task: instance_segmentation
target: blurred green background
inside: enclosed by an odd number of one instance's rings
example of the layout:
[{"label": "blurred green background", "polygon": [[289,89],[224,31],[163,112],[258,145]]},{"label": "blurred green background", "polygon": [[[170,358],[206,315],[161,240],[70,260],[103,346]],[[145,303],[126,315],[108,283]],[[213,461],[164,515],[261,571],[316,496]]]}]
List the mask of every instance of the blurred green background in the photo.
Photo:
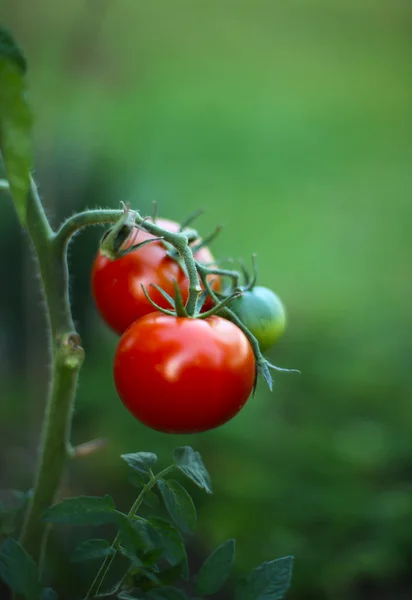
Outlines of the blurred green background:
[{"label": "blurred green background", "polygon": [[[72,435],[76,443],[101,435],[110,441],[105,451],[71,465],[61,494],[112,494],[121,508],[131,504],[134,494],[119,453],[153,450],[166,462],[175,446],[188,444],[201,451],[214,483],[214,497],[197,496],[200,521],[199,532],[190,542],[192,565],[197,565],[213,546],[229,537],[238,538],[236,569],[242,573],[260,562],[291,553],[296,557],[290,600],[409,599],[412,588],[412,379],[411,361],[412,153],[411,3],[400,0],[185,1],[155,0],[73,0],[64,4],[45,0],[1,0],[0,18],[21,43],[28,58],[31,96],[36,115],[35,138],[36,173],[48,212],[55,225],[72,211],[97,205],[117,207],[122,199],[147,213],[156,199],[162,216],[179,220],[198,207],[207,209],[198,226],[203,236],[219,222],[227,226],[213,247],[216,255],[247,258],[257,251],[261,283],[276,289],[288,308],[288,332],[268,356],[277,365],[301,369],[302,375],[276,374],[273,394],[262,384],[236,419],[218,430],[195,436],[169,436],[148,430],[130,417],[116,396],[110,373],[116,339],[98,318],[89,293],[89,270],[101,230],[83,232],[71,246],[72,295],[75,317],[88,354],[80,382]],[[48,372],[48,354],[34,261],[5,194],[0,206],[0,376],[0,488],[30,488]],[[51,567],[58,569],[59,585],[71,600],[90,583],[90,570],[73,572],[66,557],[87,532],[61,528],[53,532]]]}]

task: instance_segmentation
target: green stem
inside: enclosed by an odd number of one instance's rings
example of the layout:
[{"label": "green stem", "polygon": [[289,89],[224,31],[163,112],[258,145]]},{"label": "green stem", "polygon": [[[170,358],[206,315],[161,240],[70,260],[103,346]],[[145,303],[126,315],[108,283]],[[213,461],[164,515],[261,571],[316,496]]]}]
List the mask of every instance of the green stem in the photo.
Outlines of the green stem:
[{"label": "green stem", "polygon": [[67,243],[61,244],[52,230],[45,214],[35,185],[32,180],[28,196],[27,215],[27,227],[37,258],[46,304],[46,311],[49,324],[49,339],[52,355],[52,369],[50,389],[42,429],[39,458],[33,491],[25,517],[21,535],[21,542],[34,559],[41,564],[43,559],[46,541],[46,526],[41,517],[45,509],[53,503],[59,487],[64,466],[70,455],[70,434],[73,404],[75,395],[78,375],[83,361],[83,350],[72,320],[68,292],[68,272],[66,256]]},{"label": "green stem", "polygon": [[[111,546],[114,550],[114,554],[106,556],[85,598],[87,600],[96,596],[99,592],[106,576],[120,547],[120,533],[118,533],[115,538]],[[151,477],[149,481],[142,489],[129,511],[127,516],[129,519],[133,518],[143,502],[144,495],[153,488],[157,481],[163,477],[175,468],[175,464],[170,466],[162,470],[155,477],[151,472]]]},{"label": "green stem", "polygon": [[186,268],[189,281],[188,292],[188,297],[185,308],[189,316],[193,316],[195,312],[197,300],[201,292],[201,288],[199,282],[199,277],[196,266],[196,262],[189,244],[193,237],[197,237],[197,233],[191,230],[185,232],[173,233],[165,230],[153,223],[144,219],[136,211],[135,218],[137,223],[150,233],[158,237],[163,237],[163,239],[173,245],[184,262]]},{"label": "green stem", "polygon": [[3,190],[9,190],[10,188],[8,181],[6,180],[1,179],[0,182],[0,191]]},{"label": "green stem", "polygon": [[[235,313],[226,306],[224,306],[219,310],[220,314],[238,326],[243,332],[247,338],[252,348],[257,364],[261,365],[265,360],[260,350],[259,344],[256,338],[238,317]],[[198,263],[196,263],[200,278],[205,288],[216,305],[221,302],[209,285],[207,278],[211,270]]]},{"label": "green stem", "polygon": [[[188,292],[188,298],[186,304],[186,309],[189,316],[193,316],[196,308],[197,299],[201,291],[195,260],[191,249],[189,243],[198,237],[194,230],[190,230],[183,232],[173,233],[163,229],[154,223],[144,218],[137,212],[133,210],[135,217],[135,222],[147,232],[157,237],[161,237],[167,242],[173,245],[184,262],[187,272],[189,281]],[[68,239],[79,230],[84,227],[91,225],[97,225],[107,223],[113,223],[124,217],[124,211],[114,210],[97,209],[95,210],[82,212],[74,215],[65,221],[57,232],[56,237],[61,244],[67,243]]]},{"label": "green stem", "polygon": [[98,209],[87,211],[78,213],[67,219],[61,226],[55,235],[63,242],[71,238],[76,232],[85,227],[91,225],[101,225],[115,223],[122,215],[122,210]]}]

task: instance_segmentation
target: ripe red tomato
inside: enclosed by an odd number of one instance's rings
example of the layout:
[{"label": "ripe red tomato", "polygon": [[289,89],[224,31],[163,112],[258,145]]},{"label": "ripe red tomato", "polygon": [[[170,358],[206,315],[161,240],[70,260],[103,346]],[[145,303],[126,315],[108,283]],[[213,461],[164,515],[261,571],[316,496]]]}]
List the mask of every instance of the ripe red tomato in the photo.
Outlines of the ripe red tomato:
[{"label": "ripe red tomato", "polygon": [[[177,281],[184,303],[187,298],[188,279],[176,261],[166,255],[166,250],[160,241],[155,241],[114,261],[102,256],[99,251],[92,266],[91,279],[92,293],[98,310],[102,318],[115,332],[122,334],[137,318],[154,311],[153,307],[144,296],[141,286],[143,284],[152,300],[163,308],[171,309],[170,305],[156,289],[149,284],[156,284],[173,297],[173,280]],[[162,228],[172,232],[179,232],[179,224],[165,219],[159,219],[155,222]],[[195,255],[198,262],[209,263],[213,262],[213,257],[207,248],[202,248]],[[133,243],[139,243],[155,236],[140,230]],[[214,289],[219,289],[219,282],[216,277],[213,284]],[[212,307],[210,303],[205,305],[205,309]],[[133,242],[130,238],[128,245]]]},{"label": "ripe red tomato", "polygon": [[155,312],[143,317],[132,324],[122,336],[116,349],[113,372],[116,389],[125,407],[141,422],[153,429],[169,433],[196,433],[220,426],[236,415],[247,401],[253,387],[255,372],[255,361],[251,347],[244,333],[230,321],[217,316],[201,319],[174,317]]}]

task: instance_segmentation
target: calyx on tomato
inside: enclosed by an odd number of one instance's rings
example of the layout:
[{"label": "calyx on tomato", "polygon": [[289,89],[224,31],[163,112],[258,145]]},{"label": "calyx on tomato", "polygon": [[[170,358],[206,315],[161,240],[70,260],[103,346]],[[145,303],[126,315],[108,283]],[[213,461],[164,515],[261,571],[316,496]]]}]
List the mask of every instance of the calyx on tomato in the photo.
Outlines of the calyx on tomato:
[{"label": "calyx on tomato", "polygon": [[[120,335],[137,319],[153,311],[153,307],[145,295],[142,286],[146,288],[153,302],[165,309],[171,308],[159,288],[173,297],[175,281],[179,289],[184,303],[188,296],[188,278],[178,261],[169,256],[166,248],[161,240],[156,240],[154,236],[141,229],[134,238],[132,233],[122,247],[127,250],[131,245],[147,243],[114,260],[102,255],[99,250],[93,263],[91,277],[92,294],[97,308],[104,321]],[[211,264],[215,260],[207,247],[201,247],[195,254],[195,258],[199,263]],[[180,225],[176,222],[159,218],[155,223],[163,229],[176,233],[180,231]],[[214,290],[220,290],[220,278],[214,276],[211,285]],[[203,310],[208,310],[214,305],[210,298],[206,298]]]}]

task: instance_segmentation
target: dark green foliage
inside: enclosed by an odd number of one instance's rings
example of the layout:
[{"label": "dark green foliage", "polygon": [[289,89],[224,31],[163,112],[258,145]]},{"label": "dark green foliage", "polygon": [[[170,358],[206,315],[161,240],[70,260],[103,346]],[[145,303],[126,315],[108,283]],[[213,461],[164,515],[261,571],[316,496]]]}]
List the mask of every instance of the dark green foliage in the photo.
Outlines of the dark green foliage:
[{"label": "dark green foliage", "polygon": [[235,600],[280,600],[284,596],[290,585],[292,570],[293,557],[289,556],[263,563],[254,569],[247,578],[240,580],[236,588]]},{"label": "dark green foliage", "polygon": [[198,595],[208,595],[213,594],[221,588],[229,576],[232,568],[235,556],[235,540],[231,539],[220,545],[205,561],[199,571],[195,579],[195,590]]},{"label": "dark green foliage", "polygon": [[184,446],[186,447],[177,448],[174,452],[173,456],[175,465],[190,479],[199,487],[208,493],[212,493],[210,476],[205,467],[199,453],[195,451],[189,446]]},{"label": "dark green foliage", "polygon": [[114,503],[111,497],[107,495],[103,497],[93,497],[83,496],[66,499],[59,503],[54,505],[45,511],[43,518],[46,522],[70,525],[100,525],[102,524],[116,522],[121,514],[116,511]]},{"label": "dark green foliage", "polygon": [[197,513],[191,497],[182,485],[175,480],[159,480],[157,484],[166,508],[177,527],[184,532],[191,533],[195,530],[197,521]]},{"label": "dark green foliage", "polygon": [[151,517],[148,522],[150,526],[149,534],[150,534],[150,530],[156,534],[157,539],[155,545],[162,548],[164,558],[173,566],[180,565],[182,576],[186,579],[188,576],[188,569],[186,549],[180,532],[170,523],[163,519],[155,517]]},{"label": "dark green foliage", "polygon": [[37,568],[34,562],[18,542],[10,538],[4,542],[0,548],[0,577],[15,593],[20,594],[27,600],[38,600],[41,589]]},{"label": "dark green foliage", "polygon": [[129,473],[128,478],[128,479],[133,486],[139,489],[143,487],[146,483],[147,482],[145,477],[142,472],[134,471]]},{"label": "dark green foliage", "polygon": [[155,509],[159,507],[159,499],[155,492],[149,490],[144,494],[143,503],[150,508]]},{"label": "dark green foliage", "polygon": [[146,522],[139,519],[133,520],[125,517],[121,520],[120,537],[122,548],[122,553],[135,562],[137,561],[143,563],[142,561],[145,551],[154,549],[154,545],[150,536]]},{"label": "dark green foliage", "polygon": [[92,539],[84,542],[79,545],[74,551],[71,557],[71,562],[81,562],[87,560],[99,558],[103,558],[106,556],[113,555],[115,552],[114,548],[106,540],[100,539]]},{"label": "dark green foliage", "polygon": [[0,26],[0,57],[14,63],[20,70],[23,75],[25,74],[27,67],[26,60],[21,50],[17,45],[10,32]]},{"label": "dark green foliage", "polygon": [[155,588],[148,593],[146,597],[150,600],[186,600],[187,596],[184,591],[170,586],[164,586],[162,587]]},{"label": "dark green foliage", "polygon": [[0,537],[5,537],[11,534],[15,531],[15,519],[16,515],[15,511],[11,510],[4,509],[0,509]]},{"label": "dark green foliage", "polygon": [[156,464],[157,460],[156,454],[149,452],[137,452],[139,453],[124,454],[120,457],[133,469],[141,473],[146,473]]}]

